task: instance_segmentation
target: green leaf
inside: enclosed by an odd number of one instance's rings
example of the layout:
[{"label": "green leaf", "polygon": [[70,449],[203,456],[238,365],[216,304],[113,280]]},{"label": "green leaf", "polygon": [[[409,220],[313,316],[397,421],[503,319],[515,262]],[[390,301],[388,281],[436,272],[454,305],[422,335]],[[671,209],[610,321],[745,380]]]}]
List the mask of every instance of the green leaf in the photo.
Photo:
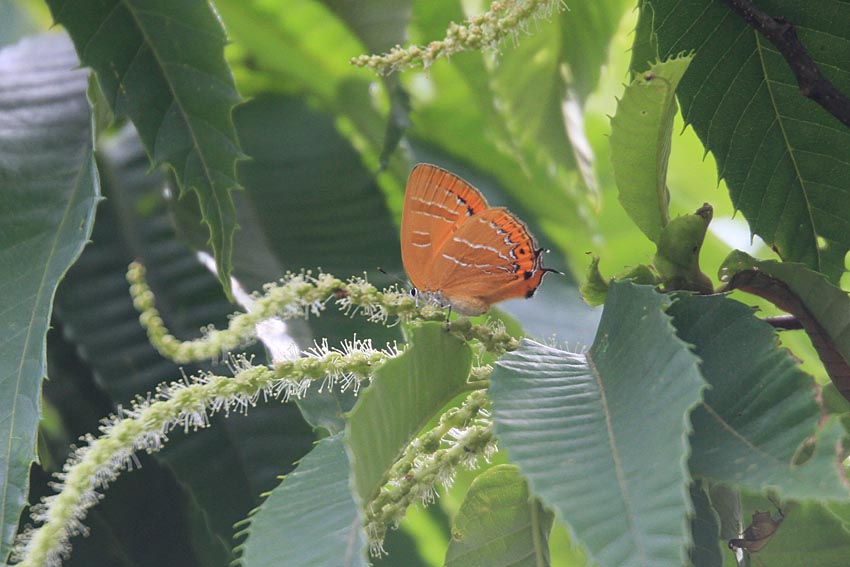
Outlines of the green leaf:
[{"label": "green leaf", "polygon": [[545,510],[539,502],[530,496],[526,482],[519,473],[518,468],[512,465],[497,465],[478,476],[472,484],[453,523],[452,538],[445,560],[445,567],[542,567],[550,565],[548,543],[549,534],[552,528],[553,514]]},{"label": "green leaf", "polygon": [[722,296],[686,296],[678,299],[669,309],[679,336],[694,346],[695,352],[702,360],[702,373],[711,386],[705,393],[704,402],[691,413],[694,430],[691,440],[692,453],[689,463],[693,475],[757,491],[769,488],[776,490],[782,498],[843,500],[849,496],[835,449],[843,431],[836,418],[817,431],[815,452],[805,464],[795,462],[803,443],[815,433],[821,415],[813,380],[799,369],[787,352],[779,348],[774,328],[757,318],[748,306]]},{"label": "green leaf", "polygon": [[[239,177],[246,189],[236,199],[240,223],[244,228],[235,237],[234,274],[248,290],[259,290],[265,282],[277,280],[285,271],[320,268],[342,279],[366,273],[373,284],[380,287],[395,283],[392,277],[376,273],[378,265],[391,274],[403,274],[398,230],[374,175],[362,165],[361,156],[337,130],[333,116],[313,109],[301,99],[267,93],[237,108],[234,115],[241,141],[253,160],[239,164]],[[332,302],[321,317],[311,319],[299,327],[299,321],[287,322],[300,346],[309,348],[314,337],[327,339],[332,345],[355,336],[369,336],[377,347],[402,339],[399,329],[374,324],[359,316],[351,317],[339,312]],[[335,433],[345,426],[341,415],[353,406],[355,398],[352,392],[319,394],[315,392],[298,403],[310,421]]]},{"label": "green leaf", "polygon": [[719,544],[720,526],[720,521],[713,507],[706,488],[701,482],[697,481],[690,485],[690,495],[694,510],[691,520],[691,533],[693,542],[689,553],[691,564],[695,567],[722,567],[723,557]]},{"label": "green leaf", "polygon": [[[56,300],[57,316],[67,337],[80,351],[112,405],[126,405],[128,401],[153,389],[161,382],[179,379],[182,368],[162,358],[151,346],[134,310],[124,275],[129,262],[138,258],[147,264],[148,279],[167,325],[177,336],[186,339],[200,337],[202,327],[209,324],[224,328],[233,309],[215,279],[198,261],[195,254],[177,240],[161,191],[166,181],[159,171],[149,172],[149,163],[140,140],[129,125],[117,136],[104,142],[99,155],[106,201],[100,205],[91,243],[60,286]],[[315,438],[294,405],[260,404],[244,416],[215,416],[209,429],[201,434],[171,433],[169,446],[156,457],[169,465],[191,494],[195,505],[201,509],[212,532],[230,549],[234,525],[259,503],[259,494],[273,487],[278,475],[288,471],[292,463],[308,451]],[[183,369],[188,375],[202,370],[227,375],[231,372],[224,364],[185,365]],[[261,361],[262,352],[256,348],[245,352]]]},{"label": "green leaf", "polygon": [[354,485],[362,502],[368,502],[379,488],[384,475],[410,441],[450,401],[465,389],[472,358],[469,346],[448,332],[442,323],[430,323],[412,329],[408,347],[403,354],[387,362],[379,369],[351,412],[346,429],[346,439],[351,457]]},{"label": "green leaf", "polygon": [[354,3],[343,0],[320,0],[326,6],[348,25],[371,53],[378,53],[388,51],[393,47],[404,42],[407,23],[410,17],[412,0],[366,0]]},{"label": "green leaf", "polygon": [[682,566],[690,541],[687,518],[691,508],[687,494],[690,478],[686,466],[690,409],[700,401],[703,383],[697,368],[697,359],[677,336],[663,310],[669,299],[648,287],[615,281],[610,287],[605,309],[595,341],[588,354],[575,354],[524,340],[518,350],[503,356],[490,378],[496,435],[528,481],[532,491],[574,533],[574,541],[583,543],[593,560],[607,567],[627,565]]},{"label": "green leaf", "polygon": [[[723,3],[712,0],[647,0],[654,10],[654,28],[661,58],[696,49],[696,56],[677,90],[685,122],[691,124],[708,151],[717,159],[719,177],[726,180],[734,206],[742,212],[752,230],[778,251],[783,259],[807,264],[836,283],[841,273],[844,256],[850,248],[850,207],[836,207],[850,190],[850,131],[815,103],[802,96],[793,75],[779,52]],[[818,3],[817,9],[793,0],[772,0],[758,5],[772,16],[781,16],[793,23],[804,46],[828,78],[843,92],[850,92],[850,62],[843,56],[850,14],[841,3]],[[818,243],[819,236],[826,243],[822,248]]]},{"label": "green leaf", "polygon": [[0,561],[6,557],[27,497],[30,464],[34,460],[36,432],[41,411],[40,388],[46,373],[45,341],[56,286],[70,265],[77,259],[89,236],[100,189],[93,154],[90,109],[86,99],[87,73],[76,69],[78,62],[65,35],[51,34],[25,40],[0,52],[0,122],[6,125],[0,144],[0,291],[2,296],[3,338],[0,347],[0,527]]},{"label": "green leaf", "polygon": [[646,71],[659,57],[657,38],[654,33],[654,12],[652,4],[647,0],[639,0],[638,5],[639,13],[631,49],[631,56],[629,67],[633,79]]},{"label": "green leaf", "polygon": [[727,282],[727,289],[739,289],[766,298],[782,309],[794,315],[803,326],[812,342],[836,388],[845,398],[850,399],[850,296],[832,283],[823,275],[809,269],[801,264],[771,261],[760,261],[736,249],[727,257],[720,269],[720,278]]},{"label": "green leaf", "polygon": [[713,291],[712,281],[700,270],[700,254],[708,228],[713,216],[713,210],[710,205],[705,204],[693,213],[677,217],[662,229],[653,263],[661,277],[666,291],[681,290],[693,291],[710,295]]},{"label": "green leaf", "polygon": [[673,121],[678,109],[675,98],[676,88],[692,60],[692,56],[683,56],[653,64],[648,71],[639,76],[627,87],[623,96],[618,102],[616,115],[611,119],[611,134],[610,139],[611,159],[620,202],[631,218],[650,240],[659,244],[662,229],[669,223],[669,193],[667,187],[667,168],[670,155]]},{"label": "green leaf", "polygon": [[135,125],[153,164],[166,164],[175,172],[182,196],[194,190],[200,203],[201,221],[209,228],[209,242],[214,252],[221,284],[229,296],[233,233],[237,228],[235,211],[230,192],[239,187],[235,177],[235,163],[241,156],[231,116],[232,107],[240,100],[231,73],[223,58],[226,38],[219,19],[207,2],[172,2],[168,0],[47,0],[54,18],[68,30],[84,65],[94,68],[103,91],[116,115],[129,117]]},{"label": "green leaf", "polygon": [[[226,567],[231,559],[220,541],[207,541],[210,550],[215,550],[216,555],[204,554],[197,535],[209,537],[212,532],[200,525],[203,519],[189,494],[166,465],[158,463],[153,456],[137,454],[140,465],[109,487],[106,498],[85,516],[86,536],[72,539],[72,557],[62,564],[71,567],[83,565],[120,565],[127,567],[150,565],[183,565],[187,567]],[[78,346],[68,342],[61,332],[65,330],[54,316],[53,323],[55,331],[48,334],[48,379],[43,384],[44,417],[39,425],[39,454],[41,465],[32,468],[29,502],[36,502],[46,496],[55,495],[53,474],[60,472],[74,442],[84,435],[97,430],[101,419],[114,411],[115,404],[97,385],[91,368],[80,358]],[[98,207],[96,226],[100,226],[108,199]],[[138,523],[140,518],[158,518],[155,522]],[[61,284],[59,293],[68,281],[67,277]]]},{"label": "green leaf", "polygon": [[[367,0],[354,3],[347,0],[321,0],[324,4],[338,16],[357,36],[370,53],[387,53],[391,48],[405,42],[407,26],[412,11],[411,6],[413,0]],[[411,109],[407,92],[401,87],[398,74],[389,74],[381,78],[390,99],[390,104],[383,144],[379,160],[381,170],[386,169],[390,163],[390,159],[397,148],[410,124],[409,115]],[[395,159],[396,164],[403,160]]]},{"label": "green leaf", "polygon": [[[234,196],[241,230],[234,237],[234,275],[246,291],[260,291],[266,282],[275,281],[288,271],[320,269],[343,279],[366,274],[370,282],[381,288],[395,283],[395,275],[403,274],[397,228],[375,176],[363,166],[360,153],[338,132],[333,115],[315,109],[302,99],[278,94],[262,94],[236,108],[234,118],[243,148],[253,159],[239,163],[238,176],[245,189]],[[355,336],[368,336],[378,348],[401,339],[400,330],[341,313],[332,300],[320,317],[286,321],[287,331],[300,348],[311,347],[314,339],[327,339],[332,346]],[[317,393],[315,388],[312,394],[297,402],[308,421],[333,433],[344,428],[343,414],[351,409],[356,399],[352,390]],[[181,200],[173,206],[181,234],[196,246],[203,247],[203,239],[189,209],[195,204]],[[377,273],[378,265],[394,276]]]},{"label": "green leaf", "polygon": [[594,307],[604,304],[605,300],[607,296],[609,283],[600,272],[599,267],[600,258],[597,256],[593,256],[587,270],[586,277],[580,288],[581,297],[585,302]]},{"label": "green leaf", "polygon": [[248,538],[237,550],[241,552],[240,562],[243,567],[326,567],[331,565],[343,567],[367,567],[365,556],[366,540],[358,507],[351,493],[349,482],[349,466],[342,433],[321,440],[313,449],[268,497],[249,519],[249,524],[242,533]]},{"label": "green leaf", "polygon": [[[271,93],[305,94],[324,111],[332,113],[337,122],[339,132],[359,151],[361,161],[372,171],[379,169],[384,146],[391,105],[385,102],[385,94],[376,88],[374,72],[349,65],[349,59],[367,51],[354,32],[370,42],[386,41],[399,31],[387,29],[382,31],[383,38],[373,37],[382,25],[370,24],[366,13],[354,24],[352,15],[347,26],[326,4],[317,0],[303,0],[298,2],[246,0],[217,0],[216,5],[244,63],[234,67],[240,78],[240,85],[249,94]],[[381,187],[390,196],[389,207],[400,216],[403,190],[410,168],[405,156],[395,151],[380,181]],[[343,16],[362,9],[362,3],[356,3],[357,9],[350,9],[345,2],[326,0]],[[402,19],[402,2],[396,2],[397,6],[383,13],[385,17],[398,21]]]},{"label": "green leaf", "polygon": [[580,99],[583,103],[597,87],[602,69],[609,59],[609,46],[627,9],[633,9],[634,0],[599,0],[592,2],[570,2],[557,18],[561,29],[560,61],[569,67],[569,84],[575,88]]}]

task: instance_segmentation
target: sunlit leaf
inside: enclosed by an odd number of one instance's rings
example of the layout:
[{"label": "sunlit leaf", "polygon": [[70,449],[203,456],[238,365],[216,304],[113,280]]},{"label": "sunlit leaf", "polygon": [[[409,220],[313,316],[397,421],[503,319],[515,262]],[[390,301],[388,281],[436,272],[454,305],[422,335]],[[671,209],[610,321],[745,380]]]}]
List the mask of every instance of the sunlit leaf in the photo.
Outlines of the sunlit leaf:
[{"label": "sunlit leaf", "polygon": [[469,346],[446,331],[442,323],[430,323],[412,330],[407,350],[400,356],[384,364],[376,373],[367,389],[360,394],[358,402],[350,414],[346,431],[346,438],[351,456],[354,484],[361,500],[365,502],[373,497],[383,477],[408,443],[446,404],[463,391],[468,377],[472,358]]},{"label": "sunlit leaf", "polygon": [[[801,94],[794,77],[778,50],[724,3],[710,0],[683,2],[676,0],[647,0],[654,11],[653,29],[658,41],[659,57],[666,58],[684,51],[696,50],[695,57],[677,92],[685,121],[692,125],[705,146],[717,159],[719,177],[726,180],[733,202],[750,224],[751,230],[775,247],[784,259],[803,263],[837,281],[841,273],[844,256],[850,249],[850,208],[833,206],[847,197],[850,177],[850,131],[827,112]],[[793,23],[803,44],[824,73],[842,92],[850,92],[850,64],[844,54],[850,12],[836,3],[809,10],[809,4],[785,0],[758,3],[769,14],[782,17]]]},{"label": "sunlit leaf", "polygon": [[514,465],[498,465],[479,475],[473,483],[453,523],[452,538],[445,560],[445,567],[544,567],[550,565],[548,539],[552,526],[553,514],[544,509],[540,503],[529,495],[527,484]]},{"label": "sunlit leaf", "polygon": [[653,65],[629,85],[618,103],[617,112],[611,120],[611,161],[619,194],[619,201],[632,219],[650,240],[658,244],[663,229],[669,221],[669,194],[667,186],[667,169],[670,152],[674,118],[678,108],[675,98],[675,91],[690,62],[691,57],[680,57]]},{"label": "sunlit leaf", "polygon": [[573,531],[576,542],[586,546],[592,559],[607,567],[635,564],[681,566],[691,541],[687,521],[691,506],[686,494],[690,479],[685,463],[688,454],[689,410],[700,401],[704,384],[697,368],[697,359],[677,336],[663,308],[669,300],[646,286],[612,282],[594,346],[585,354],[571,353],[524,340],[518,350],[503,356],[491,377],[491,393],[496,431],[501,443],[528,481],[532,492]]}]

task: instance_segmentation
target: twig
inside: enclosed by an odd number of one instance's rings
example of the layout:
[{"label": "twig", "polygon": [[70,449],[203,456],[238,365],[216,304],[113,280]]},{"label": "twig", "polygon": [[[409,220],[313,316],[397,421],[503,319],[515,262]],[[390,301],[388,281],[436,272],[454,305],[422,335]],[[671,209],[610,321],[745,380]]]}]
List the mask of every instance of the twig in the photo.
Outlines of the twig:
[{"label": "twig", "polygon": [[777,316],[764,318],[763,320],[777,329],[784,330],[798,330],[804,328],[800,320],[793,315],[781,315]]},{"label": "twig", "polygon": [[750,0],[725,0],[727,4],[751,26],[758,31],[778,49],[790,67],[797,81],[801,94],[817,103],[846,126],[850,127],[850,99],[841,92],[824,76],[815,62],[809,55],[800,41],[793,24],[783,17],[772,17],[763,11]]}]

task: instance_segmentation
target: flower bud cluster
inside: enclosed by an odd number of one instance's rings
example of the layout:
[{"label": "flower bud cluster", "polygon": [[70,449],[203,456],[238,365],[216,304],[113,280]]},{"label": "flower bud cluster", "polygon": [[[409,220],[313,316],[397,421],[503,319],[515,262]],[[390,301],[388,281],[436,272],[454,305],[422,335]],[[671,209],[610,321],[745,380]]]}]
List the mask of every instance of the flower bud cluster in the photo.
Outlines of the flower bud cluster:
[{"label": "flower bud cluster", "polygon": [[135,307],[140,314],[140,322],[147,332],[150,342],[163,356],[179,363],[213,359],[228,351],[248,344],[256,338],[256,324],[273,317],[285,319],[305,318],[311,314],[318,315],[324,308],[326,302],[345,284],[341,281],[324,273],[314,278],[311,273],[288,274],[278,283],[266,284],[263,294],[256,296],[249,312],[231,315],[227,330],[217,330],[211,327],[204,330],[204,337],[183,342],[170,334],[155,306],[155,298],[145,279],[145,269],[140,263],[134,262],[128,268],[127,279],[130,284],[130,292]]},{"label": "flower bud cluster", "polygon": [[476,390],[470,394],[461,406],[451,409],[441,416],[439,423],[436,427],[412,441],[388,473],[388,479],[374,499],[366,507],[365,525],[372,553],[379,556],[382,552],[382,543],[387,529],[397,526],[411,504],[418,501],[426,504],[435,501],[437,484],[447,488],[451,486],[457,467],[474,468],[482,455],[486,460],[497,450],[487,407],[489,402],[485,390]]},{"label": "flower bud cluster", "polygon": [[427,69],[440,57],[448,58],[454,54],[469,50],[494,49],[507,37],[516,38],[520,32],[524,32],[530,20],[540,18],[548,18],[553,11],[563,6],[563,0],[502,0],[491,3],[489,10],[480,15],[468,18],[463,25],[452,22],[447,29],[445,39],[431,42],[427,46],[393,47],[389,53],[378,55],[361,55],[350,60],[351,65],[369,68],[381,74],[387,74],[420,65]]},{"label": "flower bud cluster", "polygon": [[[178,363],[213,359],[235,348],[246,345],[256,339],[256,325],[271,318],[290,319],[317,316],[325,309],[327,303],[333,301],[342,312],[352,317],[360,314],[372,322],[384,324],[415,320],[445,321],[446,309],[431,301],[417,299],[393,287],[381,291],[362,277],[352,277],[346,282],[325,273],[314,276],[309,272],[287,275],[278,282],[266,284],[262,293],[255,296],[249,312],[231,315],[228,329],[219,330],[209,327],[204,330],[204,336],[198,339],[181,341],[170,333],[155,306],[155,297],[144,279],[145,271],[143,265],[133,262],[128,269],[127,277],[134,305],[140,313],[140,322],[146,330],[150,341],[160,354]],[[519,342],[509,335],[502,324],[496,321],[485,324],[473,324],[469,319],[460,319],[451,323],[450,330],[465,340],[478,340],[487,351],[498,355],[517,348]]]}]

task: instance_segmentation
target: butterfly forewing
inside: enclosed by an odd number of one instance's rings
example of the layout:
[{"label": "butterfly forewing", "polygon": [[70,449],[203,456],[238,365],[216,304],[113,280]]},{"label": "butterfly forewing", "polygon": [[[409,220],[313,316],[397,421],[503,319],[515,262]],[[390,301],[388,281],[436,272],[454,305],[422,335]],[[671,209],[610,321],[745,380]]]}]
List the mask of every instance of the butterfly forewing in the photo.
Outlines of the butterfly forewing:
[{"label": "butterfly forewing", "polygon": [[407,183],[401,230],[402,258],[405,269],[414,286],[424,290],[436,290],[436,283],[432,265],[443,247],[455,232],[472,216],[487,209],[488,205],[483,197],[475,188],[456,176],[438,167],[427,164],[420,164],[413,169]]}]

